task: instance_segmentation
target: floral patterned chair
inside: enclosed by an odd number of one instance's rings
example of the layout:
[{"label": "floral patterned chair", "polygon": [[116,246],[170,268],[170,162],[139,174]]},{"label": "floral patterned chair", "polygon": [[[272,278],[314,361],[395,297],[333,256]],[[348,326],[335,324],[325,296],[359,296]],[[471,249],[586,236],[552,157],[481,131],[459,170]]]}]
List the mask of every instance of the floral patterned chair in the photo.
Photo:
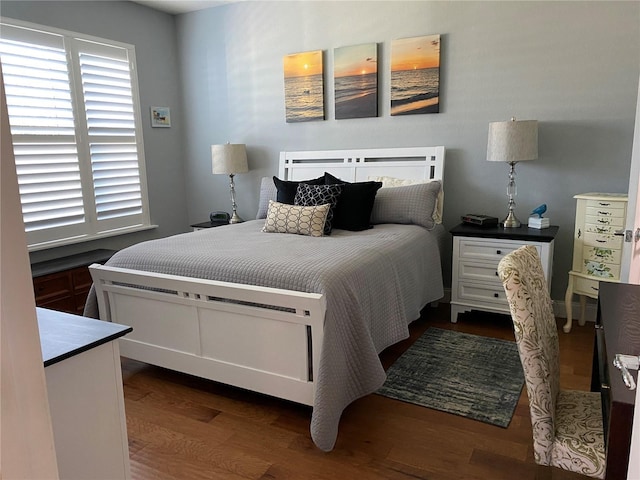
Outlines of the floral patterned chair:
[{"label": "floral patterned chair", "polygon": [[498,266],[498,273],[502,281],[509,304],[519,353],[525,376],[533,433],[534,455],[537,464],[551,466],[597,478],[604,478],[606,462],[600,394],[591,392],[561,390],[559,384],[559,348],[557,327],[540,259],[534,246],[524,246],[503,257]]}]

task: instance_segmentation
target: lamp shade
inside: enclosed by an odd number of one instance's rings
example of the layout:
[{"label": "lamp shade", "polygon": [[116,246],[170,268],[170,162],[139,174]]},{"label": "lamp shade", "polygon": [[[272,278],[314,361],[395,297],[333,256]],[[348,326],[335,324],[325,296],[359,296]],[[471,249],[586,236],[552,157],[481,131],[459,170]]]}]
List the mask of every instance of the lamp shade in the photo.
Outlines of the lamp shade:
[{"label": "lamp shade", "polygon": [[227,143],[222,145],[211,145],[213,175],[214,174],[235,174],[248,172],[248,165],[245,144],[231,144]]},{"label": "lamp shade", "polygon": [[489,123],[489,127],[487,151],[487,161],[516,162],[535,160],[538,156],[538,124],[537,120],[516,121],[513,117],[510,121]]}]

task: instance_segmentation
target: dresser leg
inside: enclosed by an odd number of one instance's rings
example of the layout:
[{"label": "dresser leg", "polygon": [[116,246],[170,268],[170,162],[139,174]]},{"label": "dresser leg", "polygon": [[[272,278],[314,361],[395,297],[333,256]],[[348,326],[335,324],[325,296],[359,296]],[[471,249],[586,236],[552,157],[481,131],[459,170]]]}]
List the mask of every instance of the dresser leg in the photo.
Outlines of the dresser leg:
[{"label": "dresser leg", "polygon": [[586,307],[586,296],[582,295],[579,295],[580,301],[580,315],[579,320],[578,322],[579,326],[584,326],[586,321],[585,317]]},{"label": "dresser leg", "polygon": [[564,333],[570,333],[572,326],[572,309],[573,287],[573,281],[570,275],[567,290],[565,296],[566,317],[566,322],[563,328]]}]

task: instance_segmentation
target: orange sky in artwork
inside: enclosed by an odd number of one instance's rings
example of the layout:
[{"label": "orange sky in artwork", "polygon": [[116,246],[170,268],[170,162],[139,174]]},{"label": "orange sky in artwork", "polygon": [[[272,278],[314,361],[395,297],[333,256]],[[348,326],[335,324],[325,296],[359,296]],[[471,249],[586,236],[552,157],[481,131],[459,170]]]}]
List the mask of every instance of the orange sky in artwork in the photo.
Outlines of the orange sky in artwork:
[{"label": "orange sky in artwork", "polygon": [[284,57],[284,74],[285,78],[321,74],[322,72],[322,51],[319,50],[288,55]]},{"label": "orange sky in artwork", "polygon": [[438,67],[439,63],[440,39],[439,35],[426,36],[395,40],[392,43],[391,62],[391,71],[397,71]]}]

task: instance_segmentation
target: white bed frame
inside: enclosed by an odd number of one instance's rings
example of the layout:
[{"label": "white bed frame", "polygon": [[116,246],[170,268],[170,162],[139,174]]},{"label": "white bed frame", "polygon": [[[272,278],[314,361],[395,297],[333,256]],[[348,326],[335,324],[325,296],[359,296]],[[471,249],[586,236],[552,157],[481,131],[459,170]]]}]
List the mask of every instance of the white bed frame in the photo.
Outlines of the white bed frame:
[{"label": "white bed frame", "polygon": [[[100,319],[133,326],[133,332],[119,340],[121,356],[308,405],[314,405],[314,380],[317,376],[322,342],[326,300],[323,295],[138,271],[93,264],[90,269],[97,295]],[[290,152],[281,152],[279,175],[281,179],[300,180],[320,176],[326,171],[346,181],[366,181],[369,176],[390,176],[406,179],[442,179],[445,149],[440,147],[428,147]]]}]

